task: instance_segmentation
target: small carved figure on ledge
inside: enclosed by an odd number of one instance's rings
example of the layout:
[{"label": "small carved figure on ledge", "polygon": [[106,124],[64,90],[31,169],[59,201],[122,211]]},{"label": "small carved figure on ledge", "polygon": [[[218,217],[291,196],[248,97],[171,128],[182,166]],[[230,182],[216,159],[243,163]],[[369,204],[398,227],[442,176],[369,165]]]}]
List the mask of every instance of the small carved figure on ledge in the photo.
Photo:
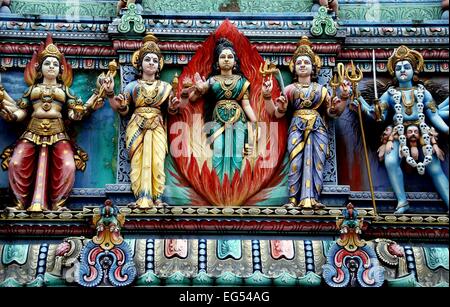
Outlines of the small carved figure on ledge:
[{"label": "small carved figure on ledge", "polygon": [[5,13],[11,13],[10,7],[11,1],[12,0],[0,0],[0,14]]},{"label": "small carved figure on ledge", "polygon": [[329,12],[333,12],[337,15],[336,16],[338,15],[339,5],[338,0],[319,0],[319,4],[322,6],[325,6],[328,10]]},{"label": "small carved figure on ledge", "polygon": [[137,4],[140,9],[142,9],[140,5],[139,5],[141,2],[141,0],[119,0],[117,3],[117,7],[116,11],[117,15],[120,15],[122,9],[123,9],[127,8],[129,4]]}]

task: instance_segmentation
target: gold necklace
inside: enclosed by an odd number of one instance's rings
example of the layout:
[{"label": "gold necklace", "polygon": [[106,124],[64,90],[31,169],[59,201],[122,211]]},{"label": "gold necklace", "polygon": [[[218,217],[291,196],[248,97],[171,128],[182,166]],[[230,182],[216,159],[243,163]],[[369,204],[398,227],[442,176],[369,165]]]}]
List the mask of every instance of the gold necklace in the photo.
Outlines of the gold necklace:
[{"label": "gold necklace", "polygon": [[405,114],[410,115],[412,114],[412,108],[415,102],[415,100],[414,89],[412,89],[410,93],[410,98],[411,98],[409,102],[407,101],[405,91],[402,91],[402,103],[405,108]]},{"label": "gold necklace", "polygon": [[232,96],[232,92],[235,88],[237,86],[238,80],[241,78],[237,75],[225,76],[215,76],[214,79],[219,82],[219,83],[221,87],[223,91],[224,89],[224,94],[225,98],[230,99]]},{"label": "gold necklace", "polygon": [[[299,83],[295,83],[295,85],[299,91],[299,97],[302,101],[301,100],[300,106],[303,108],[307,108],[311,107],[315,98],[317,88],[317,84],[313,84],[313,88],[308,97],[305,97],[305,92],[304,94],[303,88],[307,88],[303,85]],[[308,89],[310,86],[312,85],[308,85]]]},{"label": "gold necklace", "polygon": [[158,82],[154,81],[143,81],[145,80],[141,81],[146,84],[141,87],[142,91],[142,95],[144,96],[144,100],[145,104],[149,105],[153,104],[158,93]]},{"label": "gold necklace", "polygon": [[41,105],[42,109],[47,112],[47,111],[51,110],[53,99],[54,101],[55,87],[56,86],[41,84],[40,86],[41,90],[40,99],[42,104]]},{"label": "gold necklace", "polygon": [[307,88],[311,85],[310,84],[306,84],[308,83],[304,84],[299,82],[296,82],[295,84],[297,88]]}]

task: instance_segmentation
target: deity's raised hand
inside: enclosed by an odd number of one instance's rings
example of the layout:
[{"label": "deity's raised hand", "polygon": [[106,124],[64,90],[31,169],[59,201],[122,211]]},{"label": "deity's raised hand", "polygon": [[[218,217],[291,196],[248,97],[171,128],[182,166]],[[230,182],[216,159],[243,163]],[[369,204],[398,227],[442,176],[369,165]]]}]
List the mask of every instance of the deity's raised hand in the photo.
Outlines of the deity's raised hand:
[{"label": "deity's raised hand", "polygon": [[106,93],[106,94],[111,93],[113,93],[114,89],[114,79],[110,77],[108,77],[98,81],[100,82],[102,88],[103,88]]},{"label": "deity's raised hand", "polygon": [[208,89],[208,83],[205,78],[206,77],[201,77],[199,73],[195,73],[194,78],[195,85],[194,83],[194,85],[198,92],[203,95]]}]

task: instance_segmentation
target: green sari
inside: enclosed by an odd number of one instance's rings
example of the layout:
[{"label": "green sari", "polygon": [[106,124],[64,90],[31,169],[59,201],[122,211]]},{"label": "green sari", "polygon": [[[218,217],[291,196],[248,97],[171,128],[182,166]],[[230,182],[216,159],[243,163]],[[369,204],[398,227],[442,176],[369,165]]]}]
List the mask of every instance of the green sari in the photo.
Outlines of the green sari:
[{"label": "green sari", "polygon": [[219,76],[212,77],[210,91],[211,95],[216,103],[213,113],[214,124],[211,130],[210,139],[213,146],[213,150],[212,165],[221,181],[224,179],[226,174],[230,181],[236,172],[240,172],[242,164],[244,147],[247,140],[247,120],[244,111],[241,106],[241,101],[248,96],[248,90],[251,83],[243,77],[238,75],[234,75],[229,77]]}]

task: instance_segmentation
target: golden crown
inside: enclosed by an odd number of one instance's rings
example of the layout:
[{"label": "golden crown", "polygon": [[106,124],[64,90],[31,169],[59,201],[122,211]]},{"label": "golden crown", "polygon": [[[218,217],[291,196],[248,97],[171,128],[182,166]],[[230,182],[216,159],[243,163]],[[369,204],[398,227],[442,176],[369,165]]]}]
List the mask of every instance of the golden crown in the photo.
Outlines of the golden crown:
[{"label": "golden crown", "polygon": [[404,61],[405,60],[410,62],[414,69],[417,74],[422,71],[424,67],[424,63],[423,56],[418,52],[407,47],[403,45],[398,47],[391,56],[388,60],[387,68],[390,74],[393,75],[395,74],[395,64],[400,61]]},{"label": "golden crown", "polygon": [[41,64],[43,60],[47,57],[54,57],[58,59],[58,61],[61,61],[62,55],[62,54],[54,44],[48,44],[43,51],[38,54],[38,62]]},{"label": "golden crown", "polygon": [[318,55],[316,55],[312,49],[312,44],[306,36],[303,36],[299,41],[297,44],[297,48],[289,64],[289,69],[290,67],[291,72],[294,72],[295,63],[296,59],[300,56],[307,56],[311,59],[313,66],[317,67],[316,68],[316,71],[319,71],[322,65],[321,61]]},{"label": "golden crown", "polygon": [[158,43],[158,40],[151,32],[144,37],[143,41],[144,43],[142,47],[133,54],[132,61],[133,66],[138,69],[139,62],[142,63],[142,61],[145,55],[149,53],[153,53],[157,55],[159,59],[159,70],[161,71],[164,64],[164,61],[159,47],[157,43]]}]

